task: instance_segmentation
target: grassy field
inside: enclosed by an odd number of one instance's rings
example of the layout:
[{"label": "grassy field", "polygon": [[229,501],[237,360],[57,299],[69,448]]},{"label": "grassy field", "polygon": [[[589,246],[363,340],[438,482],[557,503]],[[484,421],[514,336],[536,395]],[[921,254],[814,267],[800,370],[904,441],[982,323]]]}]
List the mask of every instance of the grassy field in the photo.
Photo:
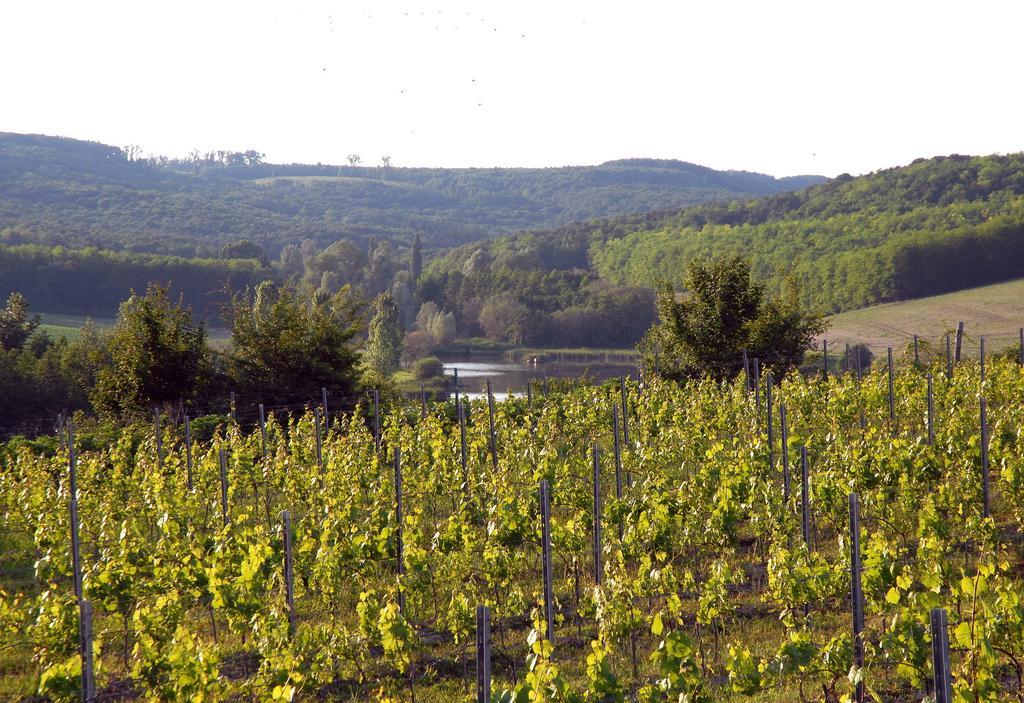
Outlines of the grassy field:
[{"label": "grassy field", "polygon": [[901,350],[911,343],[915,334],[927,341],[944,347],[943,335],[948,331],[955,331],[958,321],[965,322],[964,355],[977,355],[979,336],[985,335],[987,351],[998,351],[1017,343],[1019,339],[1018,329],[1024,325],[1024,278],[1013,281],[981,287],[938,296],[882,305],[844,313],[833,317],[827,335],[831,350],[845,343],[863,342],[876,351],[884,352],[887,345]]},{"label": "grassy field", "polygon": [[[40,313],[42,320],[40,328],[54,338],[65,338],[72,340],[77,338],[87,321],[91,321],[100,329],[113,326],[116,321],[112,318],[45,313]],[[228,340],[229,334],[226,329],[217,327],[208,327],[209,338],[214,342],[222,342]]]},{"label": "grassy field", "polygon": [[112,318],[92,317],[47,313],[42,313],[42,323],[40,328],[54,338],[62,337],[72,340],[78,337],[82,328],[89,319],[99,328],[111,327],[114,323]]}]

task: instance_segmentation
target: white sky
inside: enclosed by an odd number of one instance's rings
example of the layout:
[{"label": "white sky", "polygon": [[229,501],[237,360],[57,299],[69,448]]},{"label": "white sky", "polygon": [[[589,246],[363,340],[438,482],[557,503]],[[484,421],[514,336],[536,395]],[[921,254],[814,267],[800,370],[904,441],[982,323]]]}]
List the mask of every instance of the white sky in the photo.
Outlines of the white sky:
[{"label": "white sky", "polygon": [[140,144],[146,152],[185,156],[191,149],[259,149],[272,161],[341,163],[353,151],[371,166],[387,153],[395,166],[547,166],[594,163],[624,157],[676,158],[720,168],[756,170],[777,175],[861,173],[937,154],[1024,151],[1024,55],[1021,42],[1024,2],[863,2],[757,2],[605,2],[313,0],[303,2],[0,0],[0,131],[55,134],[121,145]]}]

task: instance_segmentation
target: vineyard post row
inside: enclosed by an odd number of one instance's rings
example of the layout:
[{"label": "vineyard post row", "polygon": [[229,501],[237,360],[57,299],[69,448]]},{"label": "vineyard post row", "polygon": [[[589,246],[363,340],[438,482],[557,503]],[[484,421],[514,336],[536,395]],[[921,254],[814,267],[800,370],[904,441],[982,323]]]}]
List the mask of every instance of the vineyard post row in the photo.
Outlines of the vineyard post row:
[{"label": "vineyard post row", "polygon": [[[82,596],[78,532],[77,500],[73,427],[69,418],[67,425],[69,458],[72,553],[76,595],[80,606],[80,638],[83,667],[83,693],[88,697],[94,689],[91,656],[91,606]],[[851,549],[851,587],[856,655],[858,664],[863,665],[863,598],[860,585],[859,510],[856,494],[850,494]],[[550,527],[550,486],[542,480],[540,490],[544,560],[544,592],[548,639],[554,641],[554,604],[552,592]],[[935,609],[932,613],[935,686],[937,701],[943,701],[943,686],[949,687],[948,638],[945,610]],[[595,583],[601,584],[601,517],[599,448],[593,444],[593,495]],[[284,573],[290,633],[294,634],[295,622],[291,552],[292,535],[289,511],[282,512],[285,555]],[[478,683],[489,692],[490,682],[489,651],[489,610],[480,605],[478,620],[480,624],[478,659]],[[981,457],[985,517],[989,515],[988,429],[986,399],[982,396],[980,400]],[[404,571],[402,548],[402,483],[400,450],[396,447],[394,457],[397,529],[397,570],[400,578]],[[803,537],[810,551],[809,473],[806,446],[801,446],[801,513]],[[615,457],[616,496],[621,498],[621,449],[619,441],[619,406],[614,404],[612,416]],[[222,446],[219,450],[222,513],[225,527],[229,522],[226,452]],[[785,405],[780,403],[785,491],[788,497],[788,439]],[[491,460],[497,463],[497,447],[494,418],[494,400],[488,380],[488,401]],[[768,372],[767,383],[769,462],[774,465],[772,426],[772,374]],[[890,417],[895,424],[892,349],[888,348],[888,381]],[[928,373],[928,443],[934,443],[932,375]],[[460,424],[463,472],[466,464],[465,428],[465,407],[456,396]],[[628,439],[628,398],[625,378],[621,378],[623,436]],[[188,478],[191,489],[192,447],[189,417],[185,415],[185,432]],[[323,467],[320,409],[316,407],[317,462]],[[379,394],[374,391],[374,419],[375,441],[380,442]],[[162,458],[160,418],[157,412],[154,418],[158,466]],[[266,434],[264,408],[259,404],[262,453],[266,458]],[[754,370],[755,390],[760,390],[759,365],[755,358]],[[862,700],[864,686],[857,684],[857,700]],[[324,423],[328,423],[324,388]],[[981,363],[984,369],[984,341],[983,337]],[[399,588],[400,609],[403,594]],[[958,337],[962,335],[962,323],[958,330]]]}]

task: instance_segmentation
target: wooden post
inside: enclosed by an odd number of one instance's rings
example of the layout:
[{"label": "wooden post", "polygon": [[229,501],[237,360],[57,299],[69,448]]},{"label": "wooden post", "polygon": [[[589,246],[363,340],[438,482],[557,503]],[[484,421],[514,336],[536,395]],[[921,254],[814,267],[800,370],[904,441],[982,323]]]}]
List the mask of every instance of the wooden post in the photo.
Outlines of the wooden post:
[{"label": "wooden post", "polygon": [[784,403],[780,403],[781,452],[783,473],[783,479],[784,499],[788,503],[791,492],[791,479],[788,452],[788,431],[786,407]]},{"label": "wooden post", "polygon": [[774,441],[773,418],[773,401],[772,397],[773,375],[769,371],[766,376],[766,385],[765,392],[766,398],[767,434],[769,469],[770,473],[774,473]]},{"label": "wooden post", "polygon": [[497,473],[498,469],[497,443],[495,425],[495,417],[494,400],[492,392],[490,379],[486,380],[486,388],[488,407],[489,431],[489,447],[491,456],[493,472]]},{"label": "wooden post", "polygon": [[[621,452],[619,437],[618,406],[613,404],[612,411],[613,448],[615,467],[615,494],[617,500],[621,500],[623,492],[622,475]],[[618,528],[620,543],[624,535],[624,528],[623,521],[620,520]]]},{"label": "wooden post", "polygon": [[828,347],[827,338],[823,337],[822,341],[823,347],[823,367],[824,377],[827,381],[829,375],[828,364]]},{"label": "wooden post", "polygon": [[73,576],[73,586],[75,595],[80,605],[83,599],[80,546],[77,488],[77,472],[73,423],[69,418],[67,427],[68,439],[69,485],[69,504],[71,527],[72,562]]},{"label": "wooden post", "polygon": [[948,379],[951,379],[953,375],[953,364],[951,348],[950,334],[946,333],[945,337],[946,347],[946,374]]},{"label": "wooden post", "polygon": [[980,381],[983,385],[985,381],[985,336],[982,335],[980,338]]},{"label": "wooden post", "polygon": [[859,386],[862,379],[862,366],[861,353],[861,349],[858,345],[855,350],[856,370],[856,380]]},{"label": "wooden post", "polygon": [[919,366],[920,362],[919,355],[919,346],[918,335],[914,334],[913,337],[914,363],[915,367]]},{"label": "wooden post", "polygon": [[892,347],[887,347],[888,369],[888,397],[890,421],[892,425],[892,431],[895,435],[896,429],[896,418],[894,392],[894,375]]},{"label": "wooden post", "polygon": [[267,454],[266,432],[265,419],[265,413],[264,404],[260,403],[258,406],[259,418],[259,426],[261,437],[262,456],[265,461]]},{"label": "wooden post", "polygon": [[186,413],[185,418],[185,432],[186,454],[187,484],[188,491],[192,491],[193,487],[193,467],[192,444],[190,424],[190,418]]},{"label": "wooden post", "polygon": [[595,585],[600,586],[602,582],[602,541],[600,475],[600,455],[598,447],[594,442],[592,449],[593,475],[593,542],[594,576]]},{"label": "wooden post", "polygon": [[458,373],[459,373],[458,367],[454,367],[453,372],[454,376],[453,381],[456,399],[458,399],[459,379]]},{"label": "wooden post", "polygon": [[527,381],[526,388],[526,393],[528,404],[528,410],[532,412],[533,400],[532,383],[532,379]]},{"label": "wooden post", "polygon": [[933,378],[931,373],[927,373],[927,422],[928,442],[929,446],[934,445],[934,409],[933,386]]},{"label": "wooden post", "polygon": [[748,392],[751,388],[751,377],[749,359],[747,349],[742,349],[742,360],[744,371],[744,379],[745,387]]},{"label": "wooden post", "polygon": [[403,583],[405,573],[403,532],[404,524],[402,495],[403,489],[400,448],[395,447],[394,452],[395,509],[396,513],[396,573],[398,577],[398,603],[400,611],[405,615],[405,601]]},{"label": "wooden post", "polygon": [[92,701],[95,695],[94,686],[92,651],[92,605],[84,598],[81,565],[77,487],[77,471],[74,444],[73,423],[69,418],[67,427],[69,466],[69,504],[71,528],[72,563],[74,592],[79,606],[79,651],[82,662],[82,700],[86,703]]},{"label": "wooden post", "polygon": [[612,411],[613,449],[615,466],[616,488],[616,497],[621,500],[622,492],[622,466],[621,449],[619,431],[619,417],[618,406],[613,404]]},{"label": "wooden post", "polygon": [[846,366],[845,367],[845,374],[847,375],[851,372],[852,368],[852,358],[850,352],[850,348],[849,341],[845,343],[844,357]]},{"label": "wooden post", "polygon": [[322,447],[322,439],[320,417],[320,409],[314,406],[315,443],[316,454],[319,470],[322,478],[324,467]]},{"label": "wooden post", "polygon": [[[853,662],[859,669],[864,667],[864,644],[863,640],[864,618],[864,608],[861,575],[859,507],[858,495],[852,492],[849,496],[851,551],[851,591],[853,630]],[[864,703],[864,690],[863,681],[856,684],[854,699],[854,703]]]},{"label": "wooden post", "polygon": [[323,418],[324,420],[324,432],[326,433],[329,429],[330,426],[328,404],[328,393],[326,387],[321,388]]},{"label": "wooden post", "polygon": [[548,395],[548,381],[547,377],[546,372],[542,375],[542,396],[546,399]]},{"label": "wooden post", "polygon": [[156,453],[157,463],[157,469],[161,471],[163,458],[162,453],[162,444],[160,420],[159,409],[154,407],[154,433]]},{"label": "wooden post", "polygon": [[1024,327],[1019,329],[1019,338],[1020,348],[1019,352],[1018,359],[1019,364],[1024,365]]},{"label": "wooden post", "polygon": [[956,333],[955,356],[954,360],[956,364],[959,364],[961,360],[961,356],[964,326],[964,322],[960,321],[958,324]]},{"label": "wooden post", "polygon": [[985,397],[981,396],[980,401],[981,462],[982,476],[983,504],[983,516],[987,518],[990,514],[990,487],[989,464],[988,450],[989,440],[989,434],[987,422],[987,405]]},{"label": "wooden post", "polygon": [[80,652],[82,667],[81,681],[82,689],[82,703],[92,703],[95,699],[95,685],[93,655],[93,609],[90,601],[82,599],[80,605]]},{"label": "wooden post", "polygon": [[753,369],[754,377],[753,379],[755,395],[755,416],[759,418],[760,410],[760,397],[761,393],[760,388],[760,365],[759,358],[753,358]]},{"label": "wooden post", "polygon": [[468,490],[467,453],[466,416],[466,400],[460,400],[457,396],[456,400],[460,434],[460,449],[462,476],[463,482]]},{"label": "wooden post", "polygon": [[232,391],[230,394],[230,406],[229,411],[230,419],[232,423],[236,423],[236,397],[235,392]]},{"label": "wooden post", "polygon": [[933,688],[935,696],[935,703],[952,703],[950,662],[949,651],[948,626],[948,617],[945,608],[933,608],[930,613],[933,673]]},{"label": "wooden post", "polygon": [[622,411],[623,444],[628,448],[630,442],[629,437],[629,419],[628,394],[625,377],[620,378],[621,403]]},{"label": "wooden post", "polygon": [[294,583],[292,543],[293,539],[289,510],[284,510],[281,515],[283,523],[282,528],[284,552],[284,578],[289,637],[294,637],[296,629],[296,622],[294,600]]},{"label": "wooden post", "polygon": [[809,493],[809,471],[806,446],[801,446],[801,459],[802,481],[801,504],[802,509],[801,516],[801,522],[803,538],[808,549],[810,551],[812,547],[811,541],[810,518]]},{"label": "wooden post", "polygon": [[220,483],[221,483],[221,501],[223,524],[226,527],[229,521],[228,506],[228,491],[227,462],[226,453],[224,448],[220,446],[219,451]]},{"label": "wooden post", "polygon": [[381,433],[380,410],[380,394],[378,389],[373,389],[373,396],[374,428],[374,439],[376,451],[379,453],[381,450]]},{"label": "wooden post", "polygon": [[477,688],[476,703],[491,703],[491,661],[490,638],[490,611],[487,606],[479,605],[476,611],[476,668]]},{"label": "wooden post", "polygon": [[541,520],[543,588],[544,596],[547,638],[553,646],[555,642],[554,629],[554,605],[552,579],[550,521],[550,489],[547,479],[540,481],[540,504]]}]

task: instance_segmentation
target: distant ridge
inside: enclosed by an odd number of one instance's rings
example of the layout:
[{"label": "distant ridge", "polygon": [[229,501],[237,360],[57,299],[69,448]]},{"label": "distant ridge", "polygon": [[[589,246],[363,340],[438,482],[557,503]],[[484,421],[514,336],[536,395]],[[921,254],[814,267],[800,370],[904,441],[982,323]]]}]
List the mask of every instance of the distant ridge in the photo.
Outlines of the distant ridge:
[{"label": "distant ridge", "polygon": [[[432,264],[431,275],[449,280],[479,248],[487,249],[497,261],[526,262],[543,270],[586,270],[585,286],[595,278],[607,284],[652,287],[660,280],[681,283],[687,263],[697,256],[739,255],[750,259],[759,278],[774,292],[782,292],[789,278],[800,283],[804,300],[825,312],[837,312],[887,302],[920,298],[1024,276],[1024,154],[984,156],[954,155],[916,160],[910,164],[857,177],[845,175],[792,192],[597,220],[522,234],[455,249]],[[639,160],[651,169],[702,169],[688,164]]]},{"label": "distant ridge", "polygon": [[418,231],[429,249],[450,246],[522,230],[555,226],[576,221],[775,193],[824,181],[814,175],[777,179],[767,175],[735,171],[720,171],[684,162],[653,159],[623,159],[595,166],[528,168],[445,169],[385,166],[264,163],[257,152],[197,155],[192,159],[144,159],[119,147],[61,137],[0,133],[0,243],[35,243],[73,247],[98,246],[102,248],[193,257],[214,255],[224,243],[244,238],[258,242],[273,256],[285,245],[312,239],[319,248],[345,237],[366,243],[369,238],[389,239],[404,247]]}]

